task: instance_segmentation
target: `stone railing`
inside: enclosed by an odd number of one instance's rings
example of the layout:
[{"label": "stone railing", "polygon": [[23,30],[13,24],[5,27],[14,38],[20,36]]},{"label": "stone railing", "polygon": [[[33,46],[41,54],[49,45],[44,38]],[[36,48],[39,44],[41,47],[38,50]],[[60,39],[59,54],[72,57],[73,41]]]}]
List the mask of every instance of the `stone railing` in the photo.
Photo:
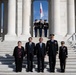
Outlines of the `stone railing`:
[{"label": "stone railing", "polygon": [[76,33],[73,33],[68,39],[68,41],[76,41]]},{"label": "stone railing", "polygon": [[0,37],[0,41],[4,40],[2,39],[4,38]]},{"label": "stone railing", "polygon": [[72,46],[71,47],[75,49],[76,47],[76,33],[74,33],[67,39],[68,43]]}]

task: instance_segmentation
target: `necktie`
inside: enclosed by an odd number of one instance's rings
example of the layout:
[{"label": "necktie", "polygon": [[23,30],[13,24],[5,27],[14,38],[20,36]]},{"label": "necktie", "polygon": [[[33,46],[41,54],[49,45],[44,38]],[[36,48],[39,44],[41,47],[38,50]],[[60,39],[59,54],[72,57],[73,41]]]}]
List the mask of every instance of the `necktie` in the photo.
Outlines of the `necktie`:
[{"label": "necktie", "polygon": [[40,48],[42,48],[42,43],[40,43]]},{"label": "necktie", "polygon": [[29,45],[31,46],[32,43],[30,41]]}]

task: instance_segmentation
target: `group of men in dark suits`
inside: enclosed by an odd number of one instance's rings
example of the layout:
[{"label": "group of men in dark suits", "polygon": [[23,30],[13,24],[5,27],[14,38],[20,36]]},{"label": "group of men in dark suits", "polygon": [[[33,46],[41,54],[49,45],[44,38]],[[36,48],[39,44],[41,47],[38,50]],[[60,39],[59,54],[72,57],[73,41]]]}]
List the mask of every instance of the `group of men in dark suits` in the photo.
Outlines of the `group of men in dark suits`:
[{"label": "group of men in dark suits", "polygon": [[[33,60],[34,54],[37,55],[38,68],[38,72],[40,72],[40,67],[41,67],[41,71],[44,72],[44,63],[45,49],[45,44],[41,41],[43,41],[43,38],[39,38],[39,44],[38,42],[35,47],[35,43],[33,42],[32,41],[32,37],[30,37],[29,39],[29,43],[28,41],[25,46],[26,50],[25,48],[26,51],[25,51],[27,55],[27,72],[31,71],[32,73],[33,71]],[[40,66],[42,65],[42,67]]]},{"label": "group of men in dark suits", "polygon": [[[37,62],[38,68],[38,72],[44,72],[44,59],[47,54],[49,58],[49,64],[50,72],[55,72],[56,58],[57,53],[58,55],[58,44],[57,40],[54,40],[54,34],[52,34],[50,35],[50,39],[51,40],[47,41],[46,46],[44,42],[43,44],[43,38],[41,37],[39,38],[39,42],[35,45],[34,41],[33,43],[32,41],[32,37],[29,38],[28,40],[29,40],[25,45],[25,52],[23,47],[20,47],[20,49],[23,48],[22,52],[21,50],[22,53],[20,53],[24,55],[22,55],[22,59],[23,61],[23,56],[26,56],[27,54],[27,72],[30,72],[28,71],[33,72],[33,61],[34,55],[37,55]],[[59,48],[59,55],[61,70],[61,72],[65,72],[66,59],[68,55],[67,47],[65,46],[64,45],[64,40],[63,42],[62,40],[61,45]],[[19,48],[17,47],[15,47],[14,52],[13,54],[15,58],[15,63],[16,61],[19,62],[17,59],[20,59],[18,54],[19,50]],[[19,63],[16,63],[17,66]],[[23,54],[24,53],[26,54]],[[19,57],[16,57],[17,56]],[[22,67],[22,64],[21,65]],[[20,66],[19,67],[20,69]],[[16,71],[17,73],[17,70]]]},{"label": "group of men in dark suits", "polygon": [[44,23],[41,18],[40,20],[39,23],[37,19],[36,19],[34,24],[35,36],[36,38],[37,36],[38,31],[37,33],[38,29],[39,31],[39,36],[42,37],[42,29],[44,29],[44,36],[47,37],[47,31],[49,27],[49,23],[48,25],[47,20],[44,20]]}]

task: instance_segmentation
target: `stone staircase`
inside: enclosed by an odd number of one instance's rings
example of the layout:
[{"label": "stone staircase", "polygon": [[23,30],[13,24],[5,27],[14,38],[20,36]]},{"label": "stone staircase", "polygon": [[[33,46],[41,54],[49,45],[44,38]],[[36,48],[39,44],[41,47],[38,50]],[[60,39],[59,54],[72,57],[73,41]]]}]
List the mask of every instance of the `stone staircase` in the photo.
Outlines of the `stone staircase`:
[{"label": "stone staircase", "polygon": [[[37,66],[36,55],[34,58],[34,63],[33,67],[34,65],[33,72],[34,73],[28,72],[30,73],[26,72],[27,64],[26,65],[27,62],[25,57],[23,63],[23,68],[21,73],[15,73],[14,70],[15,70],[14,57],[12,56],[14,47],[18,44],[17,43],[16,41],[9,42],[5,41],[4,42],[0,42],[0,75],[18,75],[16,74],[21,75],[31,75],[29,74],[36,75],[76,75],[76,53],[75,49],[74,49],[66,42],[67,47],[68,45],[68,57],[66,65],[66,72],[64,73],[60,73],[60,65],[58,57],[58,56],[57,54],[57,59],[55,73],[51,73],[48,71],[49,69],[48,56],[46,56],[45,61],[45,68],[44,73],[37,73]],[[33,42],[34,40],[36,44],[38,42],[38,38],[33,38]],[[47,38],[44,38],[44,42],[48,41],[47,40]],[[22,41],[24,47],[25,43],[23,40],[23,43]],[[59,44],[60,46],[60,41]]]}]

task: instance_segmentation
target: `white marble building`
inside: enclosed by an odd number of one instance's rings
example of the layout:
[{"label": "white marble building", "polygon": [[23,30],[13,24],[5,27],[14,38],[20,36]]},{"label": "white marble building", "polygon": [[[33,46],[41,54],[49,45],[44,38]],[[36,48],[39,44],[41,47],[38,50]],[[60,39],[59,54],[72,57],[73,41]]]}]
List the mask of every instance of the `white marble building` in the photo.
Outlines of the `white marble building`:
[{"label": "white marble building", "polygon": [[[20,40],[25,41],[28,37],[33,35],[33,25],[32,27],[33,21],[33,4],[34,0],[0,0],[0,15],[1,13],[1,4],[4,3],[4,11],[3,26],[4,40],[7,41],[13,41]],[[67,36],[67,35],[71,35],[76,32],[75,19],[75,8],[76,4],[75,0],[47,0],[49,5],[48,11],[49,11],[48,15],[50,16],[48,17],[49,23],[49,34],[52,33],[53,33],[57,36],[59,37],[57,38],[62,37],[60,38]],[[0,16],[0,24],[1,24],[1,14]],[[1,25],[0,25],[0,29],[1,29]]]}]

